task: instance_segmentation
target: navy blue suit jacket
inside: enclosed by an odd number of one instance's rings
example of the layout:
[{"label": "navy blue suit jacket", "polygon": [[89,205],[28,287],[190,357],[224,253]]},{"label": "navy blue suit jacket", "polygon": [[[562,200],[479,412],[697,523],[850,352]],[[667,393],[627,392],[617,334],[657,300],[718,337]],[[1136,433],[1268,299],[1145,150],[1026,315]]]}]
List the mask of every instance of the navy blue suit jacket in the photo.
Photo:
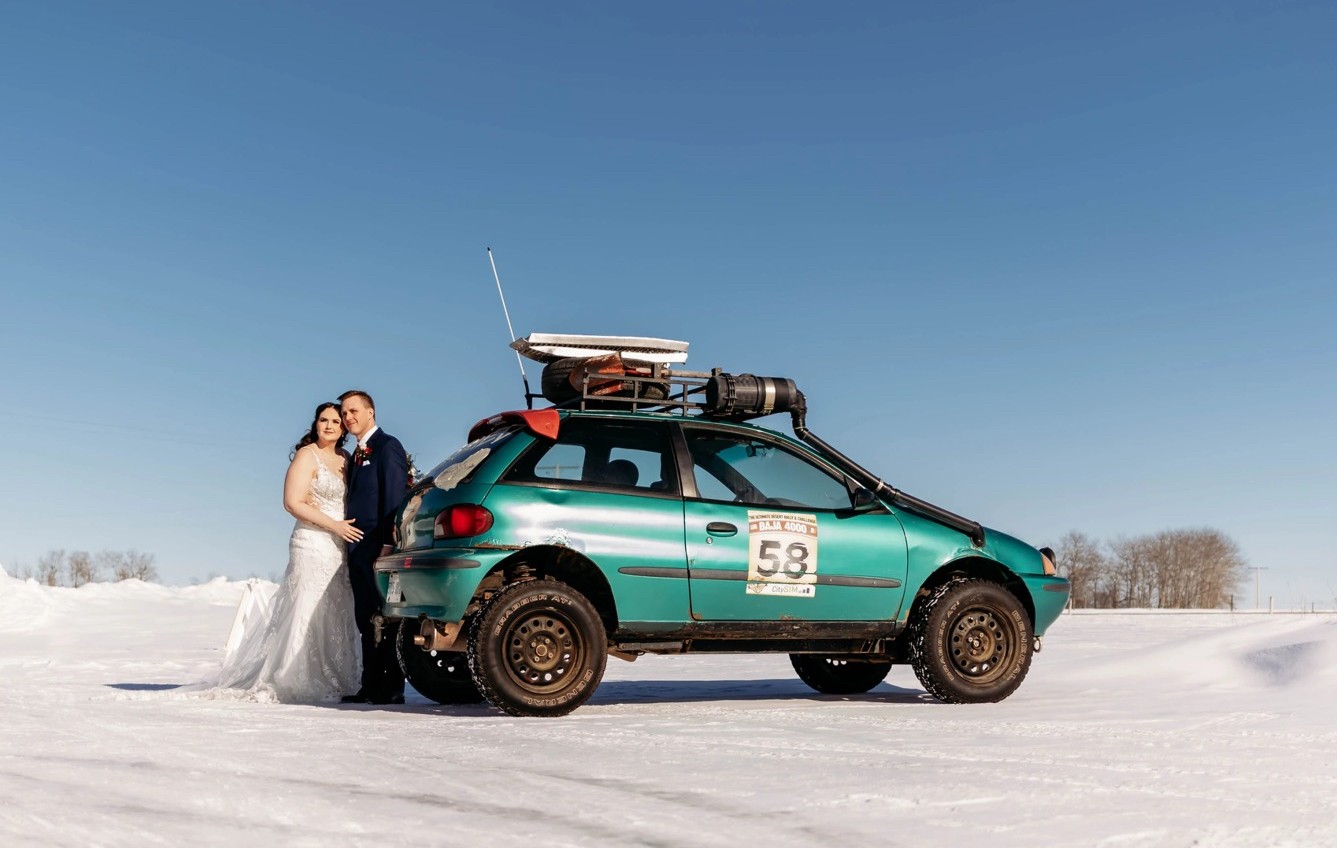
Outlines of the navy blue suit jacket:
[{"label": "navy blue suit jacket", "polygon": [[363,532],[363,539],[349,549],[350,559],[373,561],[383,545],[393,544],[393,528],[394,514],[407,492],[407,455],[399,440],[379,428],[368,441],[369,455],[363,464],[350,461],[347,488],[346,517],[355,520],[354,526]]}]

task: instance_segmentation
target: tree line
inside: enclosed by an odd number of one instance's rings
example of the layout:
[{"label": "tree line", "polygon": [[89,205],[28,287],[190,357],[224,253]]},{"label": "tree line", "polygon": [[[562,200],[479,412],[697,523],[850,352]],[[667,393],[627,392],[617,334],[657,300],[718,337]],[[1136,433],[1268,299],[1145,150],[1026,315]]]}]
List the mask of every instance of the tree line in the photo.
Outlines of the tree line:
[{"label": "tree line", "polygon": [[1204,528],[1171,530],[1102,543],[1076,531],[1067,533],[1056,546],[1058,571],[1072,583],[1071,606],[1075,608],[1118,608],[1213,609],[1230,605],[1237,588],[1247,579],[1249,566],[1233,540],[1218,530]]},{"label": "tree line", "polygon": [[107,580],[118,581],[137,578],[148,583],[158,578],[154,554],[140,552],[133,549],[126,551],[102,551],[92,555],[86,551],[67,551],[60,549],[50,551],[40,556],[35,567],[19,566],[15,576],[21,579],[31,579],[48,586],[78,587],[89,583]]}]

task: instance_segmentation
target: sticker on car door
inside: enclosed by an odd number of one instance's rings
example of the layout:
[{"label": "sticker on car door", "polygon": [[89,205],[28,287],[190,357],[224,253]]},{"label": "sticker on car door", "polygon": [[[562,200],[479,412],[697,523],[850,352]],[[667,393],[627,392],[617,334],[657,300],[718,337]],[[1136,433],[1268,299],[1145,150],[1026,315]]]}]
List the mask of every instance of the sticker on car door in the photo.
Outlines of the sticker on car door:
[{"label": "sticker on car door", "polygon": [[749,539],[749,558],[746,594],[806,598],[815,597],[818,561],[818,528],[816,515],[755,510],[748,510]]}]

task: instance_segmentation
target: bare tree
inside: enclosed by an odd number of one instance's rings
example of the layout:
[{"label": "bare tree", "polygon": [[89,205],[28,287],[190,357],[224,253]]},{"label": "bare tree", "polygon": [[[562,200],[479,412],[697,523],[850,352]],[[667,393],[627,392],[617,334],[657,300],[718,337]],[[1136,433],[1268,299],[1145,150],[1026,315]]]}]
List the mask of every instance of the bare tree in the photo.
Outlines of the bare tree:
[{"label": "bare tree", "polygon": [[97,580],[100,568],[89,553],[85,551],[75,551],[69,555],[67,567],[70,585],[76,588]]},{"label": "bare tree", "polygon": [[103,550],[96,555],[96,562],[100,573],[113,575],[115,580],[125,579],[120,575],[124,569],[125,554],[119,551]]},{"label": "bare tree", "polygon": [[104,550],[93,556],[85,551],[75,551],[68,554],[62,549],[54,549],[39,557],[36,568],[23,568],[20,576],[24,578],[33,577],[39,582],[49,586],[59,586],[68,585],[77,587],[111,576],[116,580],[139,579],[147,582],[156,580],[158,576],[153,554],[139,552],[133,549],[124,552]]},{"label": "bare tree", "polygon": [[1156,569],[1153,536],[1121,537],[1110,543],[1112,557],[1110,571],[1113,594],[1113,606],[1119,608],[1151,608],[1157,606],[1155,597]]},{"label": "bare tree", "polygon": [[158,575],[154,563],[154,554],[142,553],[132,549],[121,555],[121,562],[114,572],[116,580],[136,579],[146,582],[156,581]]},{"label": "bare tree", "polygon": [[1059,540],[1056,546],[1057,567],[1060,574],[1067,577],[1071,584],[1071,604],[1076,608],[1101,607],[1102,591],[1108,580],[1109,562],[1099,543],[1079,531],[1070,531]]},{"label": "bare tree", "polygon": [[1228,603],[1231,593],[1246,579],[1248,566],[1235,542],[1220,531],[1207,528],[1163,532],[1157,536],[1163,578],[1159,590],[1160,606],[1178,608],[1215,608]]},{"label": "bare tree", "polygon": [[49,551],[38,558],[35,575],[38,582],[50,586],[57,586],[62,585],[65,573],[66,552],[62,549]]},{"label": "bare tree", "polygon": [[1112,543],[1111,576],[1116,589],[1114,606],[1145,608],[1216,608],[1227,603],[1232,592],[1247,577],[1247,565],[1234,541],[1220,531],[1208,528],[1169,530],[1134,538],[1121,538]]}]

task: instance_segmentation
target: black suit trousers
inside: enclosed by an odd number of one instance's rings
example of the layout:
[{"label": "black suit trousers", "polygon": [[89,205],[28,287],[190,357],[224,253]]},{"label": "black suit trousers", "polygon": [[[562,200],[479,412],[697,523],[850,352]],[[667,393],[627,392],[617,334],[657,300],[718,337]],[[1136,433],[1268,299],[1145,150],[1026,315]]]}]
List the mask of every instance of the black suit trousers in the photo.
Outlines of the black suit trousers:
[{"label": "black suit trousers", "polygon": [[401,694],[404,689],[404,680],[396,655],[397,632],[386,631],[377,645],[372,618],[379,613],[382,601],[374,576],[374,563],[380,552],[380,543],[372,542],[351,545],[348,552],[349,576],[353,591],[355,620],[360,633],[363,659],[361,685],[365,691],[386,694]]}]

